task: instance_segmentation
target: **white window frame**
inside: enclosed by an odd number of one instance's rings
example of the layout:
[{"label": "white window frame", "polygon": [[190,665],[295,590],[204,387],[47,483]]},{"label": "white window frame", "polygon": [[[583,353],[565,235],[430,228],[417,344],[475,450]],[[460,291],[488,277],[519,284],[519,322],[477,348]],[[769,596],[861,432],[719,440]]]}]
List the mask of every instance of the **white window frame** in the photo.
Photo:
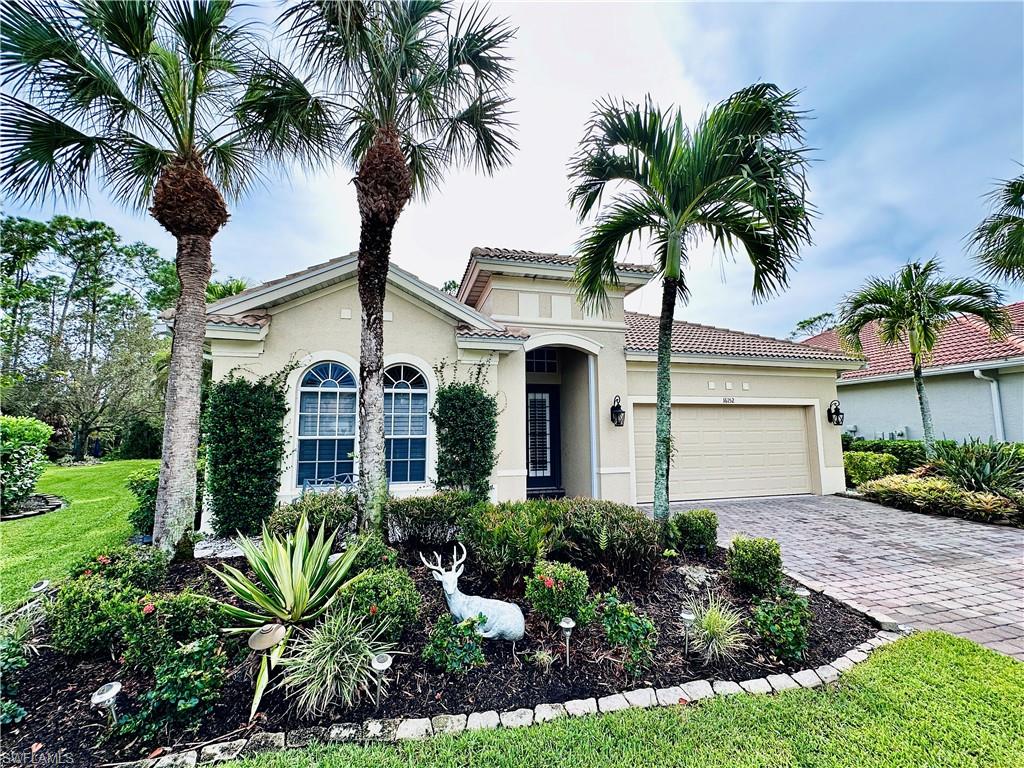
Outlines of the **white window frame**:
[{"label": "white window frame", "polygon": [[[294,485],[301,493],[304,484],[298,478],[301,445],[303,441],[316,441],[330,439],[353,441],[353,454],[357,453],[359,436],[358,401],[358,375],[345,363],[336,359],[323,359],[306,366],[301,371],[296,383],[297,390],[294,432],[295,448],[294,466],[290,470],[294,479]],[[355,399],[355,408],[353,414],[353,429],[351,434],[337,435],[320,435],[319,421],[320,413],[319,400],[324,392],[342,394],[353,394]],[[324,364],[333,364],[342,367],[353,379],[353,384],[349,387],[339,387],[335,389],[325,389],[320,386],[303,386],[303,381],[312,370]],[[301,406],[303,393],[317,393],[318,397],[317,419],[317,435],[300,435],[301,420],[303,415]],[[352,463],[352,476],[358,476],[358,461],[353,456]],[[320,463],[318,459],[313,463]],[[335,463],[339,460],[336,456]]]},{"label": "white window frame", "polygon": [[[428,482],[431,465],[428,449],[430,441],[430,423],[429,412],[432,406],[430,382],[425,372],[417,366],[407,362],[397,362],[385,366],[383,370],[384,375],[393,368],[404,367],[413,370],[422,380],[424,385],[423,389],[414,389],[410,387],[391,387],[385,386],[383,391],[385,396],[391,395],[393,404],[395,395],[421,393],[425,396],[424,429],[422,433],[411,434],[411,427],[409,434],[397,435],[389,434],[389,418],[386,408],[384,413],[385,423],[385,447],[388,440],[403,439],[409,440],[422,438],[424,447],[423,465],[424,469],[424,476],[422,480],[391,481],[387,458],[385,462],[385,469],[389,477],[388,482],[389,488],[405,486],[416,487]],[[392,429],[395,413],[393,405],[390,420]],[[408,415],[411,421],[414,415],[411,406],[411,399]],[[411,461],[408,457],[405,461]]]}]

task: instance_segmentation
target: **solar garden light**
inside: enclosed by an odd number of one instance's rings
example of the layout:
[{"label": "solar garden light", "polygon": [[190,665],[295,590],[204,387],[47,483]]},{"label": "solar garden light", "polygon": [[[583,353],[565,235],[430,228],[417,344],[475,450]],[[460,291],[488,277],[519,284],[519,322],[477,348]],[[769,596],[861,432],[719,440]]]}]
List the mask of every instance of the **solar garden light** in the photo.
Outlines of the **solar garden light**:
[{"label": "solar garden light", "polygon": [[115,704],[117,697],[121,690],[122,686],[120,682],[115,681],[103,685],[91,694],[90,703],[94,708],[103,710],[107,713],[108,725],[111,726],[116,722],[117,716]]},{"label": "solar garden light", "polygon": [[688,654],[689,637],[696,621],[696,616],[692,611],[684,610],[680,614],[680,618],[683,624],[684,632],[684,654]]},{"label": "solar garden light", "polygon": [[283,624],[265,624],[250,634],[247,643],[251,649],[258,651],[265,651],[279,644],[285,637],[287,631]]},{"label": "solar garden light", "polygon": [[49,587],[51,583],[47,580],[43,579],[33,584],[30,588],[30,593],[37,595],[45,592]]},{"label": "solar garden light", "polygon": [[382,691],[384,674],[389,670],[393,663],[393,656],[388,653],[382,653],[374,656],[371,660],[371,667],[377,674],[377,693],[375,703],[375,709],[379,707]]},{"label": "solar garden light", "polygon": [[569,668],[569,642],[572,631],[576,624],[576,622],[570,617],[563,617],[559,623],[564,639],[566,651],[566,667]]},{"label": "solar garden light", "polygon": [[794,595],[801,598],[808,599],[810,596],[810,592],[807,588],[803,587],[799,587],[793,590]]}]

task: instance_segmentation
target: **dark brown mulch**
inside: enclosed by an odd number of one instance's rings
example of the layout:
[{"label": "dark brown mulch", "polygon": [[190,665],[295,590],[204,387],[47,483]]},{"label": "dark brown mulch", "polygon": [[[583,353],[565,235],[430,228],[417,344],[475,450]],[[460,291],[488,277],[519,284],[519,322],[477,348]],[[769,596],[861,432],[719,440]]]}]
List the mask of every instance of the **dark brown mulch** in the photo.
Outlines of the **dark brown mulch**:
[{"label": "dark brown mulch", "polygon": [[[825,664],[868,638],[875,630],[870,621],[838,602],[814,593],[810,602],[814,616],[809,647],[801,664],[785,664],[769,656],[754,636],[735,660],[705,666],[693,652],[686,654],[679,616],[681,600],[695,593],[688,590],[678,569],[683,564],[704,566],[717,575],[710,588],[749,615],[752,599],[734,589],[724,571],[724,553],[720,550],[708,559],[679,559],[666,564],[648,586],[619,584],[620,597],[634,602],[658,625],[660,636],[653,669],[636,678],[628,678],[597,624],[575,629],[570,644],[570,667],[566,667],[561,631],[525,608],[520,588],[503,595],[470,564],[459,585],[463,592],[514,599],[523,607],[527,622],[526,637],[513,648],[508,642],[485,642],[486,666],[460,676],[438,673],[419,656],[434,619],[446,609],[440,587],[413,554],[404,559],[424,599],[422,620],[406,634],[400,647],[409,654],[397,656],[390,679],[389,694],[376,710],[369,701],[353,711],[337,711],[315,721],[296,716],[280,690],[267,693],[255,727],[247,723],[252,687],[253,664],[245,660],[236,666],[216,711],[195,731],[170,747],[226,739],[250,729],[280,730],[336,722],[487,710],[505,710],[602,695],[640,687],[661,687],[697,679],[744,679]],[[90,693],[103,683],[118,678],[125,685],[121,699],[126,711],[151,682],[146,674],[131,675],[122,671],[117,661],[106,657],[73,662],[46,648],[22,676],[18,699],[29,712],[22,724],[4,730],[4,754],[26,751],[36,742],[50,755],[59,752],[78,766],[146,757],[157,746],[103,739],[103,721],[87,707]],[[207,561],[173,565],[167,584],[167,590],[195,589],[225,600],[228,592],[207,570]],[[533,662],[534,654],[544,648],[555,657],[548,671]],[[227,561],[244,569],[244,561]]]},{"label": "dark brown mulch", "polygon": [[12,509],[0,510],[0,520],[13,520],[37,516],[62,508],[65,504],[64,500],[57,496],[49,494],[35,494],[25,499]]}]

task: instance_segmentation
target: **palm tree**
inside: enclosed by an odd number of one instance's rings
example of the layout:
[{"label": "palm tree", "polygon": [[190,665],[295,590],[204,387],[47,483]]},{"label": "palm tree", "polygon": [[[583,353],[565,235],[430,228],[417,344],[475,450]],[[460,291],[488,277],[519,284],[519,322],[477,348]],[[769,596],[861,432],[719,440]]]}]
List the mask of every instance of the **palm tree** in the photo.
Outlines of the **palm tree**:
[{"label": "palm tree", "polygon": [[353,170],[361,223],[358,257],[358,292],[361,305],[359,484],[361,524],[376,523],[386,489],[383,416],[383,310],[393,230],[403,209],[414,195],[423,198],[438,187],[450,166],[471,164],[489,174],[507,163],[516,145],[511,136],[507,89],[512,74],[504,48],[515,32],[504,20],[491,19],[485,6],[456,4],[445,0],[423,0],[419,2],[383,2],[371,0],[301,0],[283,13],[279,22],[287,26],[298,57],[323,76],[342,107],[345,156]]},{"label": "palm tree", "polygon": [[845,297],[839,309],[838,333],[843,345],[855,352],[863,352],[861,332],[873,323],[880,341],[884,345],[906,344],[910,355],[914,381],[921,413],[926,455],[932,457],[934,447],[934,429],[922,371],[944,327],[959,316],[973,316],[986,325],[994,337],[1002,336],[1010,329],[1010,319],[1001,305],[1003,297],[997,288],[981,280],[970,278],[942,279],[940,263],[932,258],[924,263],[910,262],[889,279],[871,277],[861,289]]},{"label": "palm tree", "polygon": [[205,319],[205,291],[211,272],[211,240],[229,219],[225,198],[236,198],[261,178],[264,165],[296,159],[310,166],[320,164],[335,146],[330,103],[312,93],[301,79],[263,52],[250,24],[234,21],[231,0],[103,2],[99,0],[45,0],[33,3],[9,0],[0,9],[4,128],[0,158],[4,186],[15,198],[38,203],[53,195],[74,199],[86,196],[90,183],[97,182],[116,202],[148,211],[177,241],[176,267],[181,289],[176,305],[154,540],[164,551],[188,551],[195,496],[200,387]]},{"label": "palm tree", "polygon": [[994,211],[978,227],[970,237],[970,243],[975,253],[976,260],[989,278],[1024,284],[1024,173],[1016,178],[1001,182],[989,195]]},{"label": "palm tree", "polygon": [[[578,152],[570,162],[570,205],[576,209],[581,222],[596,211],[595,220],[576,246],[579,259],[575,275],[580,301],[594,309],[607,302],[607,286],[617,284],[616,257],[636,236],[652,244],[663,285],[658,337],[654,515],[662,523],[668,518],[668,468],[671,449],[671,341],[676,301],[689,299],[685,273],[689,251],[703,235],[730,253],[743,249],[753,266],[753,297],[760,300],[788,286],[789,270],[799,258],[799,247],[811,239],[811,211],[807,205],[802,117],[795,104],[796,92],[783,92],[773,84],[756,84],[739,91],[704,114],[691,132],[676,109],[662,111],[648,100],[644,105],[608,100],[598,102]],[[611,200],[601,201],[608,187]]]},{"label": "palm tree", "polygon": [[228,277],[226,280],[220,281],[211,280],[207,285],[205,293],[207,303],[212,303],[235,295],[245,290],[249,287],[247,281],[242,278]]}]

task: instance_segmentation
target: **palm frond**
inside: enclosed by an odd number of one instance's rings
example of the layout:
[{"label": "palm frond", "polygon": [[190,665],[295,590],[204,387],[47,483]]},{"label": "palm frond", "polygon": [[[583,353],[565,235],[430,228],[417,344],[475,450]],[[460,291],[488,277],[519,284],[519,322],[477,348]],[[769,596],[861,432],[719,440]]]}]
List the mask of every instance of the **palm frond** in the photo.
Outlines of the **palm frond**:
[{"label": "palm frond", "polygon": [[992,207],[992,213],[982,221],[969,238],[969,244],[979,265],[987,276],[993,279],[1020,283],[1024,282],[1024,174],[1000,183],[988,196]]}]

